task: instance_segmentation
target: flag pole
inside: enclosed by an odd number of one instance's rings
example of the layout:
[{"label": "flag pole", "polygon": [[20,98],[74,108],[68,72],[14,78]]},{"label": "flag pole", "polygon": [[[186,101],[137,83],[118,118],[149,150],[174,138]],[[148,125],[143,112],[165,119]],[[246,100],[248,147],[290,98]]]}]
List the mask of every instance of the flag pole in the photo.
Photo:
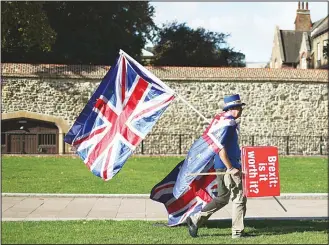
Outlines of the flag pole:
[{"label": "flag pole", "polygon": [[[207,173],[190,173],[187,175],[191,176],[206,175],[220,175],[231,174],[231,172],[211,172]],[[287,212],[286,208],[283,205],[275,196],[272,196],[277,202],[285,212]],[[243,171],[242,173],[244,173]]]},{"label": "flag pole", "polygon": [[190,173],[187,175],[192,176],[207,175],[220,175],[231,174],[228,172],[211,172],[207,173]]},{"label": "flag pole", "polygon": [[[206,175],[221,175],[232,174],[232,172],[211,172],[207,173],[193,173],[187,174],[190,176]],[[242,173],[244,173],[243,171]]]},{"label": "flag pole", "polygon": [[180,94],[175,93],[177,97],[190,107],[200,116],[206,121],[209,123],[210,123],[210,120],[209,120],[203,115],[194,107],[179,95]]}]

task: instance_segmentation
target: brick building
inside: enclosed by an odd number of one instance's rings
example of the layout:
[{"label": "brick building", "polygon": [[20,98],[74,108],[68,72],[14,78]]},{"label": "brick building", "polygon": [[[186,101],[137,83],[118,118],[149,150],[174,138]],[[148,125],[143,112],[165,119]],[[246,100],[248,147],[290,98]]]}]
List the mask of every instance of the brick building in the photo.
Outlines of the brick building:
[{"label": "brick building", "polygon": [[308,2],[298,2],[298,6],[295,21],[295,30],[283,30],[276,26],[274,34],[272,53],[270,61],[270,68],[292,68],[309,69],[316,68],[314,69],[328,68],[328,59],[324,57],[323,51],[328,42],[328,16],[325,17],[315,22],[311,22],[311,15],[308,6]]}]

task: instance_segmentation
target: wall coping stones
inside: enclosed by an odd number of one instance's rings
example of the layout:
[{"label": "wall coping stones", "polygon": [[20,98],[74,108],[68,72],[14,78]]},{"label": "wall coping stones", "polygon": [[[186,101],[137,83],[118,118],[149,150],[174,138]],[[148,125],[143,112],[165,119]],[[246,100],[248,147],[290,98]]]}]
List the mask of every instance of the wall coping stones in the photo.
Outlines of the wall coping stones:
[{"label": "wall coping stones", "polygon": [[[285,82],[289,81],[294,82],[307,82],[328,83],[328,70],[322,69],[296,69],[284,68],[280,69],[260,68],[242,68],[220,67],[189,67],[167,66],[144,66],[156,76],[163,80],[172,81],[231,81],[235,80],[242,81],[268,81]],[[15,63],[2,63],[1,70],[2,78],[6,77],[47,78],[92,79],[101,80],[110,68],[110,66],[94,65],[74,65],[52,64],[37,64]]]}]

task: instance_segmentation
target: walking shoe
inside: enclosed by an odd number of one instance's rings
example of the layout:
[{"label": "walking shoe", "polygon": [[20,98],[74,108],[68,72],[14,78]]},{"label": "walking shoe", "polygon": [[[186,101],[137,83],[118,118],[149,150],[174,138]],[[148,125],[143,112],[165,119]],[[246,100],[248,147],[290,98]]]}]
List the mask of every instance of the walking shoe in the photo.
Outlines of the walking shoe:
[{"label": "walking shoe", "polygon": [[232,237],[233,239],[246,238],[252,237],[255,236],[248,233],[242,232],[244,233],[238,234],[232,234]]},{"label": "walking shoe", "polygon": [[193,222],[191,218],[192,217],[187,217],[186,221],[189,229],[189,232],[190,236],[195,237],[197,237],[198,228]]}]

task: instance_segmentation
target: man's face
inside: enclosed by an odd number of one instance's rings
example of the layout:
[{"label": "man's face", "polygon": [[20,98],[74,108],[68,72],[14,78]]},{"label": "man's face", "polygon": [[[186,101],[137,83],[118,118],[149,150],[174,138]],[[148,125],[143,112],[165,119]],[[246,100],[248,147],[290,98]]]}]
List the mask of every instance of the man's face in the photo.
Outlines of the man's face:
[{"label": "man's face", "polygon": [[236,106],[238,107],[233,107],[231,110],[233,115],[236,119],[240,117],[242,113],[243,108],[241,107],[243,106]]}]

